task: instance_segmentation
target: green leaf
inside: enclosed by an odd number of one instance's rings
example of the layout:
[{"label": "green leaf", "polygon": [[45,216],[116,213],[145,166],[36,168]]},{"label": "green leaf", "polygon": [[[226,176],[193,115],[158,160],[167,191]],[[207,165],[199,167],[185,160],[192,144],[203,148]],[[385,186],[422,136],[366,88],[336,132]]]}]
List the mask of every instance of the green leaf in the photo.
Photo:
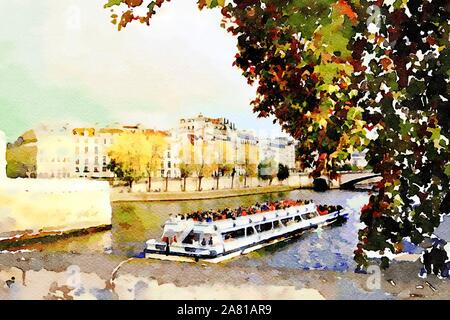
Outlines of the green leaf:
[{"label": "green leaf", "polygon": [[124,2],[123,0],[108,0],[108,1],[104,6],[104,8],[108,8],[110,7],[117,6]]},{"label": "green leaf", "polygon": [[450,177],[450,163],[447,163],[445,166],[445,167],[444,171],[446,175]]}]

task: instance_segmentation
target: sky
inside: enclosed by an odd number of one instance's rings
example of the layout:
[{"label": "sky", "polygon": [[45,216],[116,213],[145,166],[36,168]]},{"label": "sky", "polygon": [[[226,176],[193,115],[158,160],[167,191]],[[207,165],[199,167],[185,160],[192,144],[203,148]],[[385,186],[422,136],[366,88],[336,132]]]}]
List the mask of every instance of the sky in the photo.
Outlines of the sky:
[{"label": "sky", "polygon": [[149,27],[138,23],[131,24],[120,32],[110,21],[110,12],[102,7],[107,0],[8,0],[0,4],[0,129],[6,133],[8,141],[13,141],[22,133],[41,124],[105,125],[115,122],[126,124],[139,124],[156,129],[167,129],[175,127],[179,118],[193,116],[201,113],[206,116],[228,118],[240,128],[273,135],[282,133],[278,125],[273,125],[271,119],[259,119],[252,112],[250,102],[255,96],[255,87],[250,86],[237,68],[231,65],[237,51],[235,38],[220,27],[221,14],[218,10],[198,10],[194,0],[173,0],[157,12]]}]

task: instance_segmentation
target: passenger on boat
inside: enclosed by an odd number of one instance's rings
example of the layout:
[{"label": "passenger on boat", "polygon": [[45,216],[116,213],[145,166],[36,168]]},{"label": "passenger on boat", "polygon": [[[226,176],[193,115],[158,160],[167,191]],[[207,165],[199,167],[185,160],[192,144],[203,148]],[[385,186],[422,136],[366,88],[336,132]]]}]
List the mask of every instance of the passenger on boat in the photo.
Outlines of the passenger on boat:
[{"label": "passenger on boat", "polygon": [[329,212],[325,206],[319,205],[317,209],[318,212],[321,216],[329,214]]},{"label": "passenger on boat", "polygon": [[[289,207],[294,206],[308,204],[311,202],[309,201],[293,200],[286,200],[274,202],[257,203],[249,208],[239,207],[234,209],[226,208],[221,210],[198,211],[185,215],[181,215],[177,216],[177,219],[186,220],[192,219],[193,221],[204,222],[211,222],[219,220],[231,219],[235,219],[238,217],[245,216],[271,211],[289,208]],[[330,211],[329,209],[326,210]]]}]

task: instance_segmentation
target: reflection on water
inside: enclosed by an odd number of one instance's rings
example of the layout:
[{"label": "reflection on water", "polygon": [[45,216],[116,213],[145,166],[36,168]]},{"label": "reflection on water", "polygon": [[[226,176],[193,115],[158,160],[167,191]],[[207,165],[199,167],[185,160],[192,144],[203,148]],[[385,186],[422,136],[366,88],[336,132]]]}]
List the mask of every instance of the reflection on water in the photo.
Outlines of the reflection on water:
[{"label": "reflection on water", "polygon": [[162,226],[170,214],[187,213],[198,210],[217,209],[229,207],[249,206],[257,202],[281,200],[287,198],[307,200],[311,199],[318,203],[336,205],[340,204],[353,209],[349,221],[340,227],[329,227],[306,233],[297,239],[267,247],[249,255],[228,262],[229,265],[245,265],[266,266],[282,268],[329,269],[344,271],[353,267],[353,251],[357,242],[357,237],[359,209],[368,199],[367,194],[362,192],[335,190],[319,193],[309,190],[295,190],[297,191],[219,199],[191,201],[163,202],[139,202],[113,203],[113,213],[112,230],[98,234],[78,237],[43,245],[34,249],[49,251],[60,251],[109,253],[126,257],[136,256],[143,251],[147,239],[160,237],[162,232]]}]

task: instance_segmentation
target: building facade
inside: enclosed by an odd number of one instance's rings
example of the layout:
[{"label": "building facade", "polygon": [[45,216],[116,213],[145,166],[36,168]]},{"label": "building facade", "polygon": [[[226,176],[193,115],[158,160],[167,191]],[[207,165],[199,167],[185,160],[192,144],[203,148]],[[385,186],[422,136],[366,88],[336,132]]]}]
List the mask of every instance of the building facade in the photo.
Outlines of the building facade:
[{"label": "building facade", "polygon": [[294,140],[287,137],[278,137],[274,138],[264,138],[260,139],[259,148],[262,162],[264,160],[272,159],[276,162],[282,164],[286,166],[290,169],[295,169],[296,165],[295,160],[295,148],[296,148]]},{"label": "building facade", "polygon": [[350,165],[351,165],[361,170],[365,168],[368,164],[367,160],[366,159],[367,152],[365,151],[363,152],[354,152],[351,154]]},{"label": "building facade", "polygon": [[225,118],[212,118],[206,117],[201,114],[194,118],[180,119],[178,128],[173,131],[174,141],[179,145],[180,155],[180,163],[213,165],[222,164],[227,164],[232,165],[238,174],[244,174],[247,166],[257,166],[259,162],[268,159],[272,159],[287,166],[294,171],[295,167],[295,145],[294,140],[286,137],[266,138],[259,138],[252,130],[244,130],[237,129],[234,123]]},{"label": "building facade", "polygon": [[67,178],[73,178],[74,162],[74,139],[70,134],[70,130],[66,128],[47,128],[43,127],[35,130],[37,151],[36,160],[36,170],[37,178],[56,178],[60,179]]},{"label": "building facade", "polygon": [[[82,127],[75,128],[67,125],[60,128],[41,127],[27,132],[8,150],[10,155],[14,155],[15,151],[26,146],[31,153],[26,159],[16,159],[12,156],[8,164],[30,161],[20,168],[22,176],[35,177],[40,178],[81,178],[106,179],[114,177],[114,173],[109,170],[111,159],[108,153],[116,138],[124,134],[141,133],[145,135],[163,135],[167,142],[167,147],[162,156],[161,166],[155,169],[151,176],[157,178],[181,178],[180,165],[197,165],[208,166],[212,175],[217,174],[225,167],[241,176],[252,167],[254,172],[260,161],[270,158],[291,168],[295,169],[295,145],[291,139],[280,137],[273,139],[266,138],[261,139],[251,130],[238,130],[234,123],[225,118],[209,118],[200,114],[195,118],[180,119],[177,127],[169,131],[159,131],[138,126],[122,126],[117,124],[107,127]],[[33,173],[29,174],[30,169]]]},{"label": "building facade", "polygon": [[113,177],[113,173],[106,168],[110,162],[108,154],[108,148],[112,145],[114,134],[120,134],[123,130],[115,129],[110,129],[104,128],[100,129],[92,128],[75,128],[71,131],[75,141],[75,158],[73,171],[75,176],[90,178],[108,178]]},{"label": "building facade", "polygon": [[245,164],[253,164],[257,165],[259,158],[258,139],[255,134],[250,131],[238,130],[234,123],[225,118],[212,118],[206,117],[201,114],[194,118],[180,119],[178,128],[173,131],[173,142],[179,146],[179,163],[203,165],[215,167],[226,165],[233,168],[238,173],[242,172]]}]

